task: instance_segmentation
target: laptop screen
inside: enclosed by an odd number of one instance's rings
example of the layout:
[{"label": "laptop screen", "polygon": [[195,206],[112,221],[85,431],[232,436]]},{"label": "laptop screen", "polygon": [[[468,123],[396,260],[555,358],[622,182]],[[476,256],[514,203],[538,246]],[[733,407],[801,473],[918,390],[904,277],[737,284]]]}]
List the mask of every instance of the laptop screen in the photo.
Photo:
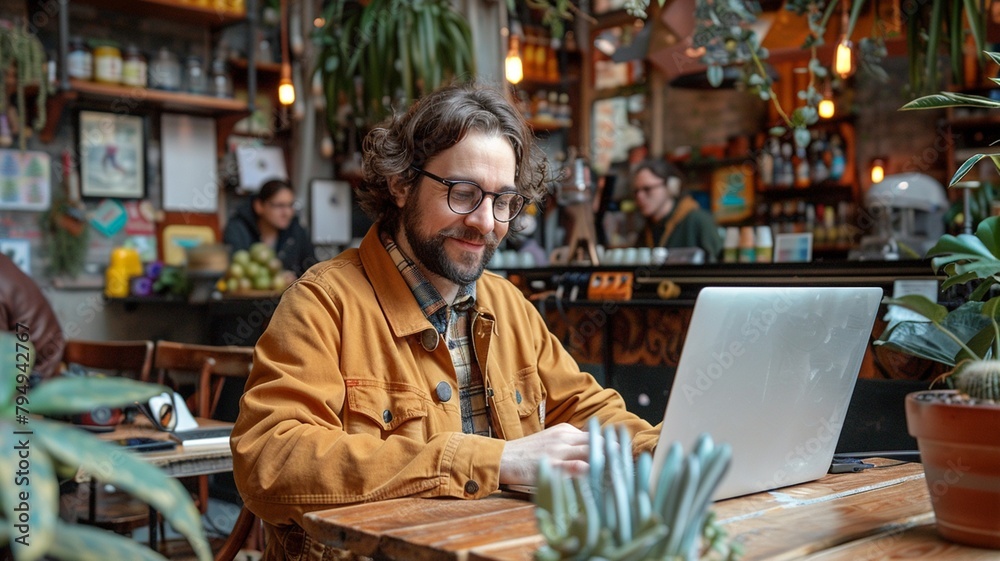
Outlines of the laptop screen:
[{"label": "laptop screen", "polygon": [[828,471],[882,296],[881,288],[747,287],[706,287],[697,298],[666,409],[659,445],[654,456],[654,482],[670,442],[678,441],[688,451],[700,433],[708,432],[717,443],[728,442],[733,448],[733,461],[714,498],[719,499],[777,488],[819,478]]}]

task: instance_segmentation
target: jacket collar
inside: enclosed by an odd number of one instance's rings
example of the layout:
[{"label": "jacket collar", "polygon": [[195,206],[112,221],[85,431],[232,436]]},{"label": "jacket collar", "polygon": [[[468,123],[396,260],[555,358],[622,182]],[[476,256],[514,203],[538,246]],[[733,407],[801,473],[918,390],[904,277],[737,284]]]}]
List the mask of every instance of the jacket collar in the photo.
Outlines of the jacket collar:
[{"label": "jacket collar", "polygon": [[[430,321],[426,318],[419,306],[410,288],[400,274],[395,264],[380,240],[379,233],[380,224],[376,223],[367,232],[359,247],[359,254],[362,266],[373,289],[393,334],[398,337],[405,337],[434,328]],[[481,288],[481,279],[476,282],[476,302],[474,309],[477,313],[493,316],[488,303],[482,299],[490,300]]]}]

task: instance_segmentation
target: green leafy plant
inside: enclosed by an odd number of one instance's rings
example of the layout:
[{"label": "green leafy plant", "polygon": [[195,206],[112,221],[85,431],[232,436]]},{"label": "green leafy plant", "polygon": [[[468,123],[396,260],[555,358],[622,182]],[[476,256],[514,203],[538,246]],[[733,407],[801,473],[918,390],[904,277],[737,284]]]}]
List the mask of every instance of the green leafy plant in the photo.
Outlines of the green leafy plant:
[{"label": "green leafy plant", "polygon": [[38,88],[35,106],[36,116],[32,125],[35,130],[42,130],[46,121],[46,102],[48,91],[48,85],[45,79],[46,58],[44,49],[38,38],[29,31],[25,23],[19,26],[0,21],[0,84],[3,88],[0,98],[0,115],[6,115],[8,95],[6,80],[8,73],[13,75],[16,94],[17,112],[22,125],[18,128],[19,145],[22,150],[26,149],[27,138],[28,116],[26,87],[34,85]]},{"label": "green leafy plant", "polygon": [[[917,98],[903,106],[901,110],[913,110],[936,109],[954,107],[962,107],[985,108],[989,109],[1000,108],[1000,101],[984,96],[954,92],[940,92]],[[1000,170],[1000,153],[978,153],[967,159],[957,170],[949,182],[949,186],[953,186],[958,183],[981,161],[987,158],[991,159],[996,167]],[[1000,53],[994,52],[984,52],[993,63],[1000,64]],[[1000,86],[1000,78],[993,77],[989,79],[995,84]]]},{"label": "green leafy plant", "polygon": [[418,2],[399,0],[372,0],[368,2],[334,0],[326,5],[323,15],[326,24],[314,33],[313,38],[318,47],[315,72],[320,76],[325,94],[327,122],[332,132],[352,127],[360,131],[379,122],[395,109],[404,109],[415,99],[454,79],[468,79],[475,74],[474,50],[469,25],[447,0],[426,0]]},{"label": "green leafy plant", "polygon": [[908,354],[955,367],[946,375],[960,392],[975,399],[990,401],[1000,400],[1000,329],[1000,296],[989,297],[992,287],[1000,281],[1000,217],[993,216],[982,221],[974,234],[944,235],[928,253],[935,271],[944,272],[946,276],[941,288],[945,290],[969,285],[971,292],[964,303],[952,310],[921,295],[910,295],[884,300],[888,304],[897,305],[924,316],[928,321],[903,321],[889,326],[875,343]]},{"label": "green leafy plant", "polygon": [[58,519],[59,497],[59,478],[73,477],[79,470],[127,492],[156,509],[190,542],[200,561],[211,561],[212,554],[202,529],[200,516],[188,492],[176,479],[169,477],[158,468],[116,445],[103,441],[81,429],[39,416],[60,417],[87,412],[102,406],[117,407],[148,399],[165,391],[164,387],[123,378],[59,377],[45,382],[28,391],[28,379],[33,363],[34,351],[26,331],[0,332],[0,446],[5,452],[0,455],[0,473],[5,474],[0,486],[0,548],[7,544],[17,561],[31,561],[44,558],[71,560],[100,560],[111,559],[164,560],[160,554],[130,538],[89,526],[67,524]]},{"label": "green leafy plant", "polygon": [[655,484],[651,485],[653,461],[648,453],[641,453],[636,461],[632,458],[630,437],[624,429],[617,431],[609,426],[602,431],[596,419],[591,419],[588,427],[590,440],[589,474],[578,477],[565,477],[545,459],[540,461],[535,499],[538,528],[547,541],[535,554],[536,561],[601,559],[613,560],[734,559],[741,555],[737,546],[728,543],[727,536],[708,509],[713,493],[728,468],[731,458],[731,448],[727,443],[716,447],[709,436],[701,435],[690,454],[685,455],[679,443],[671,445]]}]

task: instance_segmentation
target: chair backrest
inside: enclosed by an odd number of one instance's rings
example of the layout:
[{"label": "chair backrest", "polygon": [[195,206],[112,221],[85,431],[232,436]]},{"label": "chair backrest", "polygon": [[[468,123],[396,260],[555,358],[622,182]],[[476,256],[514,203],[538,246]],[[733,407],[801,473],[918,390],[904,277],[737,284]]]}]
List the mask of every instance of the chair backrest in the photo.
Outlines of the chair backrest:
[{"label": "chair backrest", "polygon": [[248,378],[253,356],[253,347],[245,346],[218,346],[162,341],[156,342],[156,351],[153,365],[160,383],[165,383],[169,372],[176,371],[185,371],[197,374],[196,404],[198,417],[212,418],[220,397],[223,383],[226,378]]},{"label": "chair backrest", "polygon": [[115,371],[118,375],[125,376],[142,381],[149,381],[151,373],[151,368],[154,352],[154,345],[152,341],[145,340],[125,341],[90,341],[74,339],[69,339],[66,344],[63,354],[63,362],[67,364],[77,364],[84,367],[104,370]]}]

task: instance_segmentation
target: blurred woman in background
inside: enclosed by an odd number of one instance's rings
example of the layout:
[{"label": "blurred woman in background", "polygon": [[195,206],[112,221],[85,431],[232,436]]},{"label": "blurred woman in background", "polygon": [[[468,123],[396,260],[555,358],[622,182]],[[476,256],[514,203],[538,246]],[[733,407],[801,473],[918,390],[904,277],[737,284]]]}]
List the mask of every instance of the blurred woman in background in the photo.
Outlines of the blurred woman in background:
[{"label": "blurred woman in background", "polygon": [[270,180],[263,184],[260,189],[247,205],[240,207],[227,223],[223,236],[223,242],[231,247],[231,253],[243,249],[248,251],[254,243],[261,242],[274,250],[276,256],[282,261],[284,268],[299,276],[317,261],[309,233],[299,222],[296,213],[295,194],[290,184],[283,180]]}]

